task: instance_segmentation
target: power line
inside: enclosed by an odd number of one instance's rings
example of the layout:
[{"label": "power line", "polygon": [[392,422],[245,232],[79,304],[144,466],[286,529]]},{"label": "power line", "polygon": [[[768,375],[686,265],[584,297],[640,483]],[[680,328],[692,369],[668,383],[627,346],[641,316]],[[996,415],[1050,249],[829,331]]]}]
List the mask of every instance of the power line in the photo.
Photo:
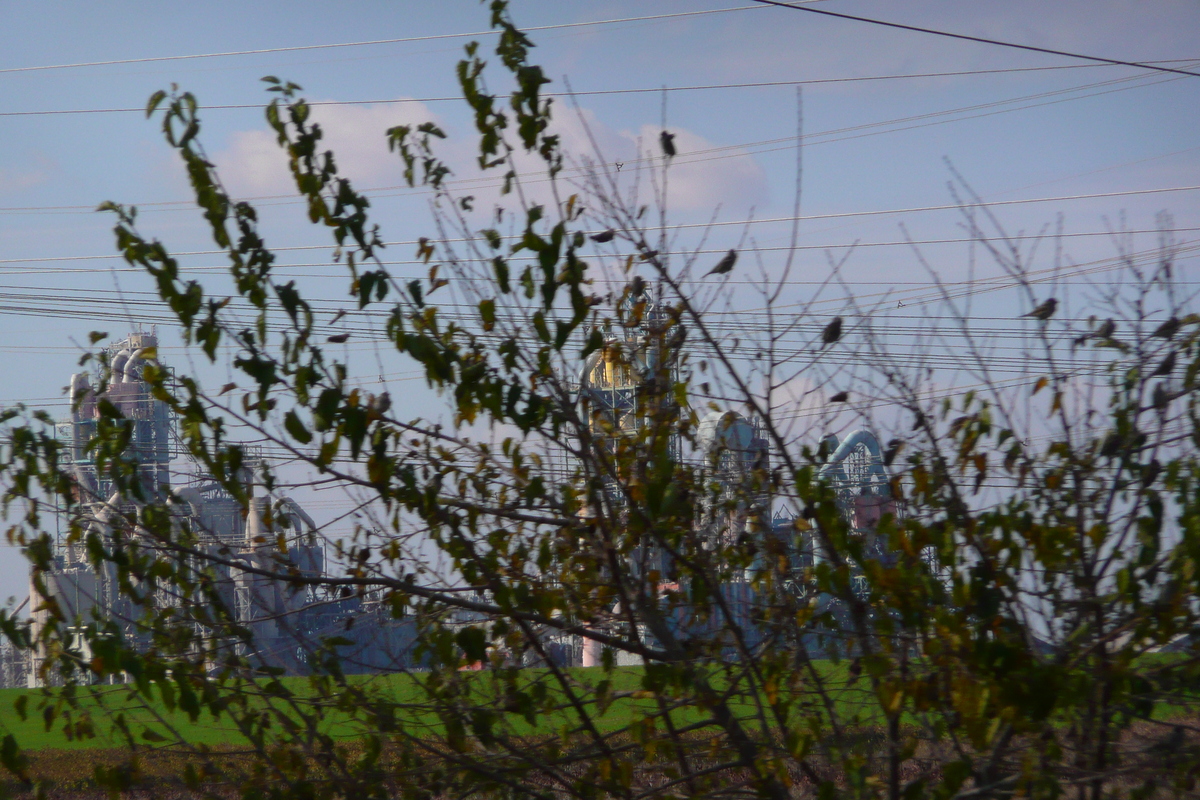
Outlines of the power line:
[{"label": "power line", "polygon": [[[1135,78],[1124,78],[1060,90],[963,107],[812,133],[803,146],[827,144],[974,119],[1108,94],[1181,79],[1167,78],[1152,83],[1128,86],[1028,105],[948,119],[939,119],[901,127],[886,127],[906,122],[947,116],[965,111],[998,106],[1128,81]],[[743,157],[795,147],[787,137],[714,147],[679,155],[675,163],[680,165]],[[91,213],[95,208],[90,205],[19,207],[0,207],[0,213]],[[503,181],[490,175],[447,181],[455,188],[494,188],[500,186]],[[240,198],[265,206],[296,205],[307,201],[289,194]],[[149,202],[137,205],[144,210],[192,210],[193,200]],[[403,186],[387,186],[364,189],[364,193],[373,193],[377,199],[396,195],[383,193],[399,191],[403,194],[425,194],[430,190]],[[648,156],[626,160],[623,165],[636,165],[652,161]],[[519,174],[526,184],[547,182],[546,177],[534,178]],[[864,130],[868,132],[839,136],[834,135]],[[580,168],[569,168],[567,172],[580,173]],[[280,202],[261,202],[275,199]],[[744,148],[758,148],[750,152]]]},{"label": "power line", "polygon": [[[980,239],[973,237],[890,240],[770,246],[757,246],[746,249],[745,253],[765,253],[795,251],[858,250],[885,248],[977,243]],[[58,263],[75,261],[72,257],[48,257],[28,259],[0,259],[0,275],[38,274],[42,276],[76,274],[112,273],[112,268],[108,267],[25,270],[14,270],[4,265],[54,261]],[[1004,238],[1004,243],[1113,236],[1117,231],[1103,230],[1053,234],[1033,234],[1011,235]],[[726,254],[726,248],[715,247],[706,249],[661,251],[663,256],[712,256]],[[272,263],[272,271],[337,266],[329,262]],[[184,272],[216,271],[220,272],[229,270],[229,264],[183,265]],[[381,266],[425,266],[425,259],[379,260]],[[1121,235],[1162,233],[1156,229],[1120,230]],[[458,257],[457,262],[491,263],[492,258]],[[173,254],[177,257],[185,255],[218,255],[224,252],[212,250]],[[283,250],[329,249],[329,245],[279,248]],[[1192,233],[1200,231],[1200,227],[1173,228],[1172,233]],[[825,280],[789,281],[797,285],[823,285]],[[509,259],[514,263],[535,262],[536,255]],[[908,285],[931,286],[931,282],[892,282],[888,285]],[[345,277],[345,272],[334,275],[319,275],[305,272],[305,277]],[[142,273],[141,267],[121,267],[116,271]],[[106,256],[90,256],[85,259],[110,258],[123,258],[119,253]],[[746,283],[757,285],[757,281],[728,280],[732,284]],[[418,243],[414,241],[388,243],[393,245]],[[862,282],[867,285],[878,285],[880,281]],[[1189,242],[1180,242],[1179,247],[1187,246]],[[451,242],[462,243],[463,239],[455,239]]]},{"label": "power line", "polygon": [[754,0],[760,4],[819,14],[832,17],[927,34],[986,44],[1107,64],[1131,67],[1155,71],[1172,73],[1194,77],[1200,77],[1200,73],[1168,67],[1161,66],[1151,62],[1134,62],[1082,54],[979,37],[864,17],[783,2],[779,0]]},{"label": "power line", "polygon": [[[935,119],[966,111],[974,111],[1139,80],[1135,77],[1125,77],[981,104],[967,106],[816,132],[807,137],[806,145],[824,144],[960,121],[1096,96],[1179,79],[1173,78],[1055,100],[1028,106],[1021,106],[952,119]],[[744,148],[760,148],[753,153],[763,153],[795,146],[790,137],[785,137],[709,148],[680,155],[677,164],[690,164],[749,155]],[[93,205],[22,207],[0,207],[0,213],[74,213],[94,210]],[[499,185],[499,180],[489,175],[450,181],[456,187],[481,186],[485,187]],[[281,199],[285,202],[264,205],[284,205],[305,202],[290,195],[272,195],[242,198],[251,201]],[[155,203],[137,204],[143,208],[188,208],[192,201],[162,201]],[[363,193],[401,190],[407,193],[413,191],[410,187],[391,186],[365,189]],[[648,161],[643,156],[625,161],[630,166]],[[887,129],[847,136],[843,134],[883,127]],[[920,122],[914,125],[886,128],[907,122]],[[782,147],[761,148],[786,142]]]},{"label": "power line", "polygon": [[[941,117],[957,113],[995,107],[1137,80],[1137,77],[1126,77],[982,104],[960,107],[917,115],[816,132],[808,137],[807,145],[824,144],[960,121],[1096,96],[1155,84],[1142,84],[1024,106],[951,119],[947,119],[849,136],[837,135],[903,123]],[[756,153],[770,152],[785,148],[779,147],[760,149],[765,146],[787,142],[786,147],[792,147],[791,137],[778,138],[709,148],[682,155],[678,163],[698,163],[734,157],[743,157],[752,153],[740,152],[746,148],[759,148]],[[90,212],[95,209],[93,205],[75,205],[71,206],[52,206],[0,207],[0,213],[69,213]],[[163,201],[138,204],[142,208],[166,210],[188,209],[193,201]],[[481,185],[485,187],[499,185],[499,180],[488,176],[451,181],[453,185],[460,187]],[[292,195],[269,195],[243,198],[252,201],[282,199],[282,203],[268,203],[263,205],[284,205],[302,203]],[[407,186],[388,186],[364,189],[364,193],[400,190],[413,191]],[[635,158],[624,163],[637,164],[644,162],[646,158]],[[1180,79],[1167,77],[1166,81]],[[377,193],[377,197],[389,196]]]},{"label": "power line", "polygon": [[[0,312],[34,315],[77,317],[77,312],[67,312],[64,307],[84,303],[92,316],[105,317],[96,307],[96,303],[120,304],[123,308],[106,316],[126,320],[125,307],[162,309],[156,292],[103,290],[82,288],[74,291],[93,297],[78,297],[60,292],[46,294],[30,287],[1,287],[19,289],[15,292],[0,293],[0,301],[19,302],[37,301],[58,303],[59,307],[2,305]],[[1051,267],[1027,272],[1026,279],[1033,285],[1093,274],[1159,258],[1161,254],[1157,247],[1065,267]],[[937,290],[924,296],[910,297],[905,308],[1018,287],[1019,283],[1007,274],[961,281],[942,281]],[[871,308],[849,316],[887,318],[890,330],[899,330],[895,320],[910,319],[926,322],[943,318],[925,313],[916,315],[891,313],[888,308]],[[727,326],[740,332],[760,327],[745,316],[765,312],[766,308],[742,308],[728,311],[708,311],[705,315],[721,317],[736,314],[738,318]],[[778,304],[773,307],[777,312],[800,307],[815,318],[832,315],[813,310],[816,305],[847,302],[847,298],[835,298],[828,300]],[[475,312],[474,304],[449,301],[436,303],[448,316],[470,319]],[[314,311],[331,312],[342,307],[339,302],[309,298]],[[1176,249],[1176,254],[1189,254],[1186,258],[1194,258],[1200,242],[1181,242]],[[381,307],[353,312],[365,318],[385,317],[391,312]],[[159,316],[143,313],[141,319],[172,322],[174,318],[162,311]],[[856,301],[889,294],[893,298],[899,295],[890,290],[886,292],[855,295]],[[1013,331],[995,328],[991,333],[996,336],[1013,336]],[[1005,320],[1009,318],[972,316],[975,321]],[[502,310],[497,319],[511,317]],[[917,289],[899,290],[911,293]]]},{"label": "power line", "polygon": [[[796,220],[809,221],[928,212],[960,209],[964,207],[955,203],[929,206],[804,215],[798,217],[786,216],[705,223],[690,223],[671,225],[668,230],[792,222]],[[1066,202],[1093,199],[1191,191],[1200,190],[1200,185],[1191,185],[1071,195],[1066,195],[985,202],[980,205],[990,207],[1057,202]],[[110,253],[75,256],[64,256],[0,259],[0,264],[13,264],[76,261],[121,258],[120,253]],[[330,244],[287,246],[269,248],[274,252],[308,251],[333,248]],[[183,251],[172,253],[173,257],[222,254],[224,250],[203,250],[199,251]],[[385,246],[391,247],[417,244],[418,240],[398,240],[385,242]],[[170,201],[189,205],[194,205],[194,201]],[[13,210],[0,207],[0,211]]]},{"label": "power line", "polygon": [[[498,31],[489,29],[481,31],[393,38],[349,42],[253,49],[210,53],[134,58],[35,66],[0,68],[0,73],[16,73],[144,63],[203,59],[250,55],[369,46],[474,37],[497,34]],[[541,31],[659,20],[757,9],[754,5],[644,16],[557,24],[520,28],[524,32]]]},{"label": "power line", "polygon": [[[804,142],[803,146],[813,146],[902,132],[956,122],[960,122],[1091,98],[1107,94],[1126,91],[1183,79],[1169,77],[1148,83],[1107,89],[1086,94],[1052,100],[945,119],[940,119],[899,127],[886,127],[909,121],[942,117],[979,108],[986,108],[1005,105],[1102,86],[1135,79],[1127,78],[983,104],[957,108],[815,133]],[[796,145],[787,138],[780,138],[775,140],[719,147],[697,152],[706,153],[750,147],[762,148],[749,152],[736,152],[702,158],[685,158],[682,154],[675,163],[696,163],[792,149]],[[835,133],[845,133],[856,130],[868,131],[852,135],[830,136]],[[763,147],[772,142],[780,142],[776,147]],[[881,127],[885,130],[867,130]]]},{"label": "power line", "polygon": [[[651,94],[755,88],[788,87],[846,83],[917,79],[1101,68],[1112,65],[1100,64],[1064,65],[967,70],[781,81],[764,81],[716,84],[703,84],[663,87],[582,90],[570,92],[542,92],[540,96],[556,98],[637,94]],[[310,101],[308,105],[313,107],[322,106],[382,105],[416,103],[454,102],[463,100],[460,94],[414,98],[383,98],[377,99]],[[0,117],[12,117],[123,113],[145,113],[145,106],[78,109],[62,109],[11,111],[0,112]],[[201,110],[239,110],[264,108],[263,103],[205,104]],[[1152,63],[1195,63],[1198,58],[1165,60]]]}]

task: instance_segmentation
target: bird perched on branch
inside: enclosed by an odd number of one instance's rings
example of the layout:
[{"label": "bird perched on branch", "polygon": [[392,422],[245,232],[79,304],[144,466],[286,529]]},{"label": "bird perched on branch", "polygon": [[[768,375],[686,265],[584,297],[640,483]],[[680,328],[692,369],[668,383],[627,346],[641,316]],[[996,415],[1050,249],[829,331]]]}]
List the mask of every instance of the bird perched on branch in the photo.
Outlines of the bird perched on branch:
[{"label": "bird perched on branch", "polygon": [[1057,308],[1057,300],[1054,298],[1049,298],[1029,312],[1021,316],[1033,318],[1042,321],[1047,320],[1053,316]]},{"label": "bird perched on branch", "polygon": [[1095,333],[1095,336],[1102,339],[1110,339],[1114,334],[1116,329],[1116,325],[1113,319],[1109,318],[1099,327]]},{"label": "bird perched on branch", "polygon": [[1174,370],[1176,363],[1176,351],[1171,351],[1155,370],[1153,376],[1161,376],[1168,375]]},{"label": "bird perched on branch", "polygon": [[1160,338],[1171,339],[1183,325],[1177,317],[1173,316],[1165,321],[1153,332],[1153,336]]},{"label": "bird perched on branch", "polygon": [[822,332],[822,340],[823,344],[830,344],[836,342],[841,336],[843,321],[840,316],[835,316],[827,325]]},{"label": "bird perched on branch", "polygon": [[1113,319],[1109,318],[1104,322],[1094,331],[1081,335],[1074,340],[1074,345],[1077,346],[1084,344],[1090,339],[1094,338],[1106,341],[1111,341],[1116,329],[1116,324]]},{"label": "bird perched on branch", "polygon": [[675,157],[677,151],[674,142],[675,135],[664,130],[660,134],[660,143],[664,153],[667,158],[671,158]]},{"label": "bird perched on branch", "polygon": [[722,274],[727,274],[732,270],[737,260],[738,255],[735,249],[730,249],[726,255],[705,275]]},{"label": "bird perched on branch", "polygon": [[385,390],[381,394],[370,396],[368,402],[368,409],[378,415],[383,415],[391,408],[391,401],[389,393]]},{"label": "bird perched on branch", "polygon": [[615,235],[615,231],[612,229],[608,229],[604,231],[590,236],[591,240],[597,243],[606,243],[612,241]]},{"label": "bird perched on branch", "polygon": [[842,391],[833,395],[829,398],[829,402],[834,403],[838,403],[847,402],[849,398],[849,393],[846,391]]}]

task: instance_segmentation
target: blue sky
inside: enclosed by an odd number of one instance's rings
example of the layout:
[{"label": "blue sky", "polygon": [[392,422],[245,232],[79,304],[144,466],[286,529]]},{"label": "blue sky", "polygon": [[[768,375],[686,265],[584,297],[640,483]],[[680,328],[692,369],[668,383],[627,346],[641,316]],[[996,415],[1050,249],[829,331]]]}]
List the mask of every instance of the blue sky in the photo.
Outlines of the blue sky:
[{"label": "blue sky", "polygon": [[[723,220],[788,216],[792,205],[796,89],[794,85],[674,90],[723,84],[817,81],[804,86],[804,215],[821,215],[947,205],[948,160],[985,200],[1003,201],[1189,187],[1200,184],[1200,79],[1151,73],[934,37],[740,2],[513,2],[517,25],[531,27],[724,9],[721,13],[548,29],[530,34],[555,91],[567,76],[589,123],[612,161],[632,158],[637,137],[657,134],[662,93],[585,94],[594,91],[667,88],[667,123],[679,135],[683,162],[698,151],[714,151],[679,167],[672,221],[706,221],[718,203]],[[448,157],[465,165],[470,128],[461,104],[435,99],[456,96],[453,68],[468,38],[428,38],[487,30],[486,8],[469,0],[327,4],[244,0],[234,3],[7,3],[0,35],[0,302],[1,405],[21,401],[65,411],[62,392],[77,356],[72,345],[97,328],[122,336],[128,324],[88,315],[88,301],[119,289],[130,302],[151,286],[112,258],[111,219],[85,210],[106,199],[142,205],[144,228],[178,251],[209,250],[198,215],[175,203],[189,197],[181,172],[152,122],[136,111],[23,115],[12,113],[140,108],[152,92],[176,82],[206,105],[262,104],[261,75],[274,74],[301,84],[311,100],[421,100],[318,108],[346,172],[362,187],[374,189],[376,218],[388,240],[410,240],[431,231],[424,199],[395,190],[401,171],[382,140],[387,126],[434,118],[449,131]],[[1200,4],[1188,1],[994,2],[824,0],[823,8],[974,35],[1126,60],[1179,60],[1186,69],[1200,66]],[[923,241],[963,238],[953,211],[805,220],[800,232],[802,275],[824,271],[825,249],[863,242],[847,264],[846,278],[869,293],[928,280],[908,249],[887,245],[908,235]],[[1184,243],[1199,238],[1200,191],[1175,191],[999,206],[1009,230],[1035,233],[1062,213],[1067,257],[1080,262],[1113,254],[1106,226],[1153,231],[1157,212],[1169,209]],[[206,110],[203,140],[236,194],[262,199],[268,241],[284,247],[325,244],[292,202],[258,108]],[[37,70],[20,68],[398,38],[420,41],[277,53]],[[326,251],[301,251],[281,258],[314,291],[340,298]],[[946,277],[961,276],[967,260],[965,244],[930,244],[922,248],[930,264]],[[778,259],[789,228],[763,225],[754,230],[766,264]],[[0,596],[24,595],[22,565],[11,557],[0,564]],[[1061,66],[1074,68],[935,77],[829,82],[838,79]],[[365,374],[403,375],[404,367],[351,350],[352,362]],[[988,298],[988,313],[1019,313],[1016,296],[999,293]],[[576,117],[564,113],[564,133],[576,150],[588,149]],[[717,250],[741,235],[736,226],[712,239]],[[413,392],[414,413],[429,413],[429,400]],[[192,267],[213,266],[212,256],[184,259]],[[13,312],[31,304],[56,316]],[[43,293],[35,303],[12,295]],[[1149,248],[1153,233],[1136,240]]]}]

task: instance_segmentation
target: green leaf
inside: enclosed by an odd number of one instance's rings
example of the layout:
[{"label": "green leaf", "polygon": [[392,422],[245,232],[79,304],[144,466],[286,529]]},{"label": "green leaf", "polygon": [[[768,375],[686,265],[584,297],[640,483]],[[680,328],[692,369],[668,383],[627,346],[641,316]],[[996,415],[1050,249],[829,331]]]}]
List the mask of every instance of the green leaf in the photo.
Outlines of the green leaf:
[{"label": "green leaf", "polygon": [[149,99],[145,111],[146,117],[149,118],[157,109],[163,100],[167,97],[167,92],[160,90],[154,93]]},{"label": "green leaf", "polygon": [[457,633],[456,640],[459,646],[463,651],[466,661],[470,663],[483,661],[486,655],[486,638],[483,630],[476,627],[467,627]]},{"label": "green leaf", "polygon": [[489,331],[493,330],[495,323],[495,303],[494,299],[485,299],[479,303],[479,310],[484,330]]},{"label": "green leaf", "polygon": [[312,434],[301,421],[294,410],[289,410],[285,416],[284,424],[287,431],[295,440],[302,444],[308,444],[312,439]]}]

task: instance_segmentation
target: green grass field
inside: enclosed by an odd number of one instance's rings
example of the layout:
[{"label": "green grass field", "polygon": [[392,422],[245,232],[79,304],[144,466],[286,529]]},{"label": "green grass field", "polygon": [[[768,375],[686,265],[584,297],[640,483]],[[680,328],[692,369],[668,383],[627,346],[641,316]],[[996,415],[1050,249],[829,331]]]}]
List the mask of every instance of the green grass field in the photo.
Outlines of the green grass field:
[{"label": "green grass field", "polygon": [[[179,710],[170,713],[157,695],[151,703],[133,694],[127,685],[85,687],[78,691],[78,708],[57,717],[48,729],[41,709],[51,698],[44,689],[0,689],[0,732],[11,733],[22,748],[30,750],[120,747],[125,742],[116,725],[120,717],[145,745],[174,743],[180,740],[217,747],[242,745],[246,741],[228,715],[214,716],[205,709],[195,722]],[[424,691],[417,683],[419,676],[401,674],[381,676],[362,676],[353,679],[360,687],[397,704],[397,720],[408,733],[420,735],[423,730],[436,735],[441,729],[441,720],[424,702]],[[620,730],[637,717],[657,709],[657,700],[647,697],[625,697],[611,704],[598,719],[602,730]],[[574,713],[568,711],[541,717],[536,727],[517,720],[514,732],[525,736],[556,732],[576,721]],[[335,735],[351,737],[362,730],[362,723],[351,711],[332,709],[326,713],[322,728]],[[622,667],[608,675],[617,692],[635,692],[641,688],[642,670],[637,667]],[[90,719],[95,735],[87,738],[72,738],[66,734],[68,723],[78,720],[83,713]],[[860,687],[840,690],[839,708],[846,713],[867,698]],[[844,666],[826,662],[822,669],[834,685],[845,685]],[[284,685],[302,699],[310,695],[306,678],[285,678]],[[477,673],[481,700],[492,696],[487,673]],[[599,670],[580,670],[574,677],[590,683],[605,677]],[[141,738],[146,727],[165,739],[152,741]],[[23,696],[27,715],[22,719],[15,704]],[[541,670],[528,670],[532,681],[547,678]],[[682,713],[681,720],[700,719],[700,711]],[[742,703],[746,714],[755,713],[752,702]]]},{"label": "green grass field", "polygon": [[[206,709],[194,722],[182,711],[169,712],[157,694],[151,703],[135,695],[127,685],[85,687],[78,691],[78,707],[56,718],[48,729],[41,708],[52,699],[46,690],[0,689],[0,733],[12,734],[21,748],[34,751],[45,749],[106,749],[124,746],[125,740],[117,725],[121,718],[143,745],[167,747],[181,741],[221,748],[235,748],[248,742],[227,714],[215,717]],[[351,678],[355,685],[396,708],[396,723],[409,735],[434,737],[443,733],[442,721],[426,701],[421,675],[397,674]],[[843,725],[871,727],[882,722],[879,707],[866,679],[850,683],[847,662],[821,661],[816,664]],[[650,695],[619,698],[593,719],[601,730],[617,731],[658,708],[658,701]],[[571,670],[572,677],[583,686],[579,696],[589,703],[595,698],[587,687],[607,678],[616,692],[632,693],[641,689],[643,670],[639,667],[620,667],[607,674],[598,669]],[[559,732],[578,723],[576,712],[565,710],[539,717],[535,726],[509,714],[510,733],[535,737]],[[320,729],[339,737],[351,738],[369,729],[358,709],[325,708]],[[467,687],[483,705],[495,696],[489,672],[470,673]],[[282,682],[304,705],[314,697],[307,678],[283,678]],[[565,696],[544,670],[528,669],[529,682],[546,681],[554,699],[565,707]],[[66,731],[83,713],[91,720],[94,736],[73,739]],[[1161,720],[1195,712],[1192,703],[1177,706],[1159,705],[1153,715]],[[752,718],[758,711],[754,698],[744,697],[734,703],[735,711]],[[675,724],[699,721],[704,712],[696,708],[676,711]],[[281,703],[256,691],[253,708],[263,708],[269,702],[282,709]],[[822,713],[815,696],[808,695],[808,713]],[[22,719],[15,706],[23,697],[27,715]],[[147,727],[152,731],[152,739],[142,736]]]}]

